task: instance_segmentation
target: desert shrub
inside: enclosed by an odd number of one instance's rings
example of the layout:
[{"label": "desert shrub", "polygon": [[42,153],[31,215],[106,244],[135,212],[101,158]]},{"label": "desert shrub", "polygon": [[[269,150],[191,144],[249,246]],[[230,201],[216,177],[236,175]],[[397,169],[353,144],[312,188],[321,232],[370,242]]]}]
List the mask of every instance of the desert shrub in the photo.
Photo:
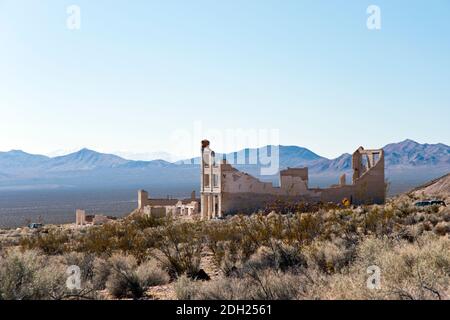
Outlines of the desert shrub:
[{"label": "desert shrub", "polygon": [[136,224],[131,221],[121,223],[111,223],[100,226],[90,228],[85,234],[79,237],[75,250],[79,252],[85,252],[94,254],[98,256],[111,256],[114,252],[119,251],[124,253],[133,255],[140,261],[144,261],[148,254],[148,249],[152,247],[152,239],[147,237],[145,233]]},{"label": "desert shrub", "polygon": [[24,249],[29,250],[36,249],[41,251],[46,254],[53,255],[62,254],[66,249],[69,241],[69,237],[67,233],[63,231],[55,230],[51,230],[47,233],[41,232],[31,236],[21,239],[20,244]]},{"label": "desert shrub", "polygon": [[236,267],[246,261],[262,247],[267,247],[272,253],[272,258],[276,259],[278,266],[284,269],[284,265],[295,264],[295,261],[287,261],[292,258],[299,259],[298,253],[301,243],[308,240],[316,235],[313,228],[318,225],[318,219],[312,215],[297,215],[292,217],[272,214],[269,217],[259,214],[248,217],[239,216],[220,224],[206,224],[204,230],[207,246],[212,251],[216,265],[221,268],[224,273],[228,274],[233,271]]},{"label": "desert shrub", "polygon": [[79,299],[92,298],[93,296],[91,291],[87,290],[78,289],[71,290],[67,287],[66,282],[68,278],[67,270],[68,266],[63,263],[63,259],[59,257],[49,257],[46,265],[39,270],[36,275],[36,280],[34,285],[38,293],[36,299],[50,299],[54,300],[69,299]]},{"label": "desert shrub", "polygon": [[429,221],[425,221],[424,223],[423,221],[423,227],[424,231],[431,231],[433,228],[432,222],[431,224]]},{"label": "desert shrub", "polygon": [[[357,249],[357,254],[354,262],[337,273],[327,274],[313,268],[301,269],[299,281],[303,286],[299,293],[299,298],[304,299],[419,299],[448,299],[450,276],[450,240],[443,237],[438,237],[429,233],[421,236],[413,243],[386,238],[368,237],[361,242]],[[370,266],[379,266],[381,273],[380,288],[376,289],[367,288],[368,274],[366,269]]]},{"label": "desert shrub", "polygon": [[447,206],[446,208],[442,210],[441,214],[443,221],[448,222],[450,222],[450,210]]},{"label": "desert shrub", "polygon": [[235,265],[241,258],[243,249],[240,247],[241,239],[241,234],[237,230],[235,224],[236,217],[223,223],[208,223],[203,226],[202,232],[205,236],[205,242],[208,249],[212,252],[215,264],[219,268],[225,273],[229,273]]},{"label": "desert shrub", "polygon": [[[292,274],[268,270],[262,270],[253,273],[251,276],[246,276],[241,278],[229,277],[220,278],[215,280],[201,283],[190,283],[185,280],[179,281],[176,286],[177,293],[177,297],[202,300],[291,300],[296,298],[300,290],[300,286],[295,275]],[[180,286],[185,284],[185,288]]]},{"label": "desert shrub", "polygon": [[223,273],[226,276],[236,275],[237,269],[241,267],[244,260],[242,252],[238,246],[237,242],[231,241],[221,241],[216,243],[215,243],[213,252],[214,260],[217,266]]},{"label": "desert shrub", "polygon": [[373,234],[382,235],[389,234],[392,230],[395,223],[395,213],[394,209],[388,209],[382,208],[378,205],[374,205],[369,212],[365,215],[365,219],[364,224],[366,231]]},{"label": "desert shrub", "polygon": [[284,214],[293,213],[307,213],[316,212],[322,209],[323,210],[337,209],[341,206],[333,203],[310,203],[302,201],[291,201],[280,199],[278,199],[266,205],[265,209],[263,210],[265,214],[269,214],[273,212]]},{"label": "desert shrub", "polygon": [[368,265],[372,265],[376,264],[379,256],[385,251],[392,251],[395,244],[395,241],[387,237],[377,238],[373,236],[365,238],[358,246],[356,250],[357,254],[357,258],[358,262],[364,261],[364,263]]},{"label": "desert shrub", "polygon": [[402,217],[406,217],[412,215],[410,214],[416,212],[417,209],[413,206],[412,202],[408,199],[409,200],[401,200],[397,202],[393,203],[393,207],[396,209],[397,215],[397,216]]},{"label": "desert shrub", "polygon": [[270,247],[260,247],[256,253],[252,255],[248,261],[247,260],[242,268],[244,272],[253,272],[258,270],[273,269],[275,270],[286,271],[293,268],[297,268],[306,265],[306,258],[303,254],[299,245],[289,245],[280,241],[272,240]]},{"label": "desert shrub", "polygon": [[93,264],[93,272],[92,283],[93,287],[97,290],[102,290],[106,289],[106,283],[110,274],[111,274],[111,267],[107,260],[106,260],[99,258],[95,258]]},{"label": "desert shrub", "polygon": [[350,264],[354,257],[355,251],[354,247],[347,248],[343,242],[344,241],[337,241],[333,242],[329,241],[314,241],[305,251],[308,268],[316,268],[328,274],[338,272],[347,265]]},{"label": "desert shrub", "polygon": [[114,254],[109,260],[111,270],[106,283],[106,288],[111,295],[117,298],[133,297],[134,298],[140,298],[144,295],[144,290],[135,271],[137,264],[136,259],[130,255],[127,256],[119,254]]},{"label": "desert shrub", "polygon": [[448,233],[450,233],[450,223],[448,222],[443,221],[438,223],[437,223],[435,227],[434,228],[434,232],[438,235],[444,236],[445,235]]},{"label": "desert shrub", "polygon": [[94,265],[95,257],[93,254],[87,253],[75,252],[65,253],[64,256],[65,263],[68,267],[74,265],[79,267],[81,272],[81,278],[83,282],[92,281],[94,274]]},{"label": "desert shrub", "polygon": [[185,276],[180,277],[177,281],[174,286],[177,298],[181,300],[288,300],[295,299],[299,293],[300,287],[296,276],[288,273],[269,271],[271,270],[264,270],[253,273],[252,276],[246,276],[241,278],[231,277],[222,277],[218,279],[206,282],[197,282]]},{"label": "desert shrub", "polygon": [[[347,292],[360,293],[362,298],[392,299],[444,299],[450,282],[450,239],[440,238],[430,234],[426,234],[418,238],[414,244],[403,241],[396,241],[385,239],[368,238],[359,246],[357,261],[351,266],[346,277],[341,278],[340,284],[346,283]],[[366,268],[374,264],[381,269],[381,290],[375,290],[365,289]],[[334,289],[334,297],[342,297],[343,291]],[[333,292],[328,289],[328,293]]]},{"label": "desert shrub", "polygon": [[174,288],[176,296],[178,300],[194,300],[196,297],[198,293],[199,288],[199,284],[194,281],[189,277],[185,275],[181,275],[174,284]]},{"label": "desert shrub", "polygon": [[426,220],[427,216],[424,212],[417,212],[414,214],[410,215],[413,219],[414,220],[413,223],[417,223],[422,222]]},{"label": "desert shrub", "polygon": [[434,226],[438,223],[440,222],[440,218],[436,215],[433,213],[429,213],[424,216],[426,216],[425,220],[428,222],[429,222]]},{"label": "desert shrub", "polygon": [[298,214],[292,219],[292,223],[289,225],[291,232],[299,243],[304,244],[308,243],[312,241],[321,235],[323,235],[323,222],[321,214],[307,213],[302,214]]},{"label": "desert shrub", "polygon": [[403,218],[402,224],[405,225],[412,225],[416,223],[416,215],[414,214],[410,214],[412,215],[409,215]]},{"label": "desert shrub", "polygon": [[150,228],[154,228],[162,226],[169,224],[173,222],[171,219],[167,218],[160,218],[149,215],[137,215],[130,217],[126,222],[132,225],[133,225],[140,230],[144,230]]},{"label": "desert shrub", "polygon": [[197,289],[194,294],[195,299],[202,300],[246,300],[251,299],[251,292],[249,289],[251,288],[249,279],[237,278],[220,278],[216,280],[203,283],[197,287]]},{"label": "desert shrub", "polygon": [[136,273],[142,287],[146,288],[154,286],[167,284],[170,280],[170,277],[167,272],[162,269],[158,263],[154,260],[149,260],[144,262],[137,268]]},{"label": "desert shrub", "polygon": [[21,252],[17,251],[10,252],[0,258],[0,297],[3,299],[13,299],[17,300],[26,299],[32,299],[36,294],[35,290],[31,286],[32,282],[35,280],[36,274],[41,267],[38,252],[30,250],[22,254]]},{"label": "desert shrub", "polygon": [[448,288],[450,277],[450,243],[449,239],[439,239],[430,235],[425,235],[418,239],[416,244],[410,244],[400,243],[396,245],[392,251],[385,252],[379,257],[380,268],[385,271],[385,291],[391,296],[395,298],[408,299],[441,299]]},{"label": "desert shrub", "polygon": [[252,289],[250,292],[252,299],[259,300],[291,300],[296,299],[300,289],[300,286],[295,276],[288,273],[276,272],[270,270],[266,270],[252,275],[253,284]]},{"label": "desert shrub", "polygon": [[269,222],[262,214],[257,214],[249,217],[241,216],[232,222],[231,227],[231,232],[235,233],[240,236],[230,239],[237,242],[244,258],[248,258],[261,246],[268,242],[272,237],[277,237],[274,233],[274,224],[278,224],[278,220],[271,219]]},{"label": "desert shrub", "polygon": [[4,254],[0,259],[0,299],[14,300],[61,299],[65,297],[68,293],[65,283],[67,278],[66,272],[66,266],[55,258],[51,258],[44,256],[35,250],[30,250],[23,252],[16,250],[11,250]]},{"label": "desert shrub", "polygon": [[414,242],[418,237],[422,235],[426,228],[426,225],[423,223],[419,223],[419,224],[407,226],[400,233],[401,238],[406,240],[410,242]]},{"label": "desert shrub", "polygon": [[158,254],[152,254],[155,259],[159,259],[163,266],[168,271],[172,278],[185,274],[194,278],[196,277],[200,270],[201,253],[203,246],[203,236],[195,224],[183,222],[184,223],[175,223],[164,227],[160,227],[153,230],[147,235],[154,240],[154,247],[158,249],[158,252],[162,253],[163,258]]},{"label": "desert shrub", "polygon": [[119,230],[121,227],[117,224],[107,224],[102,226],[95,226],[90,228],[83,234],[77,239],[76,251],[81,252],[91,253],[97,256],[105,255],[106,256],[111,256],[113,252],[117,249],[117,239],[119,236]]}]

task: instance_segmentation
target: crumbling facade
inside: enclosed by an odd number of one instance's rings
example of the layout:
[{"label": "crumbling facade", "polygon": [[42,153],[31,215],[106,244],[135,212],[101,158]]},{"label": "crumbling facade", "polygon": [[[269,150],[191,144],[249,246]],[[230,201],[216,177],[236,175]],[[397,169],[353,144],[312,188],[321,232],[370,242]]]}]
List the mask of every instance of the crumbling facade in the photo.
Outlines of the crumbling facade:
[{"label": "crumbling facade", "polygon": [[200,199],[197,199],[196,196],[195,191],[192,192],[190,198],[181,200],[177,199],[165,198],[167,199],[159,198],[149,198],[148,192],[144,190],[138,190],[138,209],[140,212],[149,216],[158,217],[162,217],[170,215],[175,216],[181,215],[182,216],[193,216],[199,214],[199,207]]},{"label": "crumbling facade", "polygon": [[201,157],[201,215],[203,219],[209,219],[235,213],[254,213],[276,200],[285,200],[315,202],[328,202],[341,203],[345,201],[352,204],[383,204],[385,199],[384,153],[382,149],[372,150],[366,150],[361,147],[354,152],[352,159],[353,175],[352,184],[347,184],[345,174],[340,177],[339,184],[326,188],[317,188],[309,189],[308,184],[308,168],[290,168],[280,171],[280,187],[275,187],[269,182],[263,182],[252,176],[236,169],[224,160],[218,161],[214,152],[210,148],[210,142],[206,140],[202,142]]},{"label": "crumbling facade", "polygon": [[87,215],[85,210],[81,210],[77,209],[76,212],[76,220],[75,224],[79,227],[83,226],[98,225],[102,225],[108,223],[117,219],[116,217],[97,214],[93,215]]}]

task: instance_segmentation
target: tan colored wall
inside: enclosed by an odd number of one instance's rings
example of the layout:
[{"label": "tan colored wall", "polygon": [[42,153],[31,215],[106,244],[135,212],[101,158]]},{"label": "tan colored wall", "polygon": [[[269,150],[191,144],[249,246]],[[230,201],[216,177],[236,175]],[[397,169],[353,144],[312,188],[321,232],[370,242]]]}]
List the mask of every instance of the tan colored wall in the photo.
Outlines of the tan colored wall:
[{"label": "tan colored wall", "polygon": [[376,165],[368,171],[364,173],[361,177],[356,180],[354,184],[354,193],[353,204],[369,204],[373,203],[378,204],[384,204],[386,196],[385,171],[385,167],[384,154],[382,154],[380,159]]},{"label": "tan colored wall", "polygon": [[343,186],[338,186],[329,188],[321,189],[321,194],[320,201],[324,203],[332,202],[337,204],[342,203],[343,198],[344,199],[349,199],[347,200],[352,201],[354,197],[354,186],[352,185],[347,185]]},{"label": "tan colored wall", "polygon": [[154,207],[146,206],[144,209],[144,214],[148,215],[149,216],[159,218],[164,217],[168,214],[167,213],[166,207]]},{"label": "tan colored wall", "polygon": [[[280,187],[275,187],[269,182],[263,182],[248,174],[239,171],[227,163],[219,164],[214,166],[202,164],[201,205],[202,218],[209,219],[223,214],[238,213],[252,213],[264,208],[275,200],[317,202],[328,202],[341,203],[345,198],[356,204],[385,203],[384,154],[382,150],[365,150],[361,146],[353,155],[353,184],[345,185],[345,176],[341,176],[338,184],[329,188],[319,189],[308,189],[308,168],[289,168],[280,172]],[[214,187],[212,177],[214,173],[218,175],[220,183]],[[213,155],[208,143],[207,147],[201,150],[208,155]],[[206,172],[210,182],[207,187],[204,182]],[[368,159],[367,169],[362,162],[364,157]],[[376,156],[379,156],[378,162],[374,161]]]},{"label": "tan colored wall", "polygon": [[294,177],[298,177],[302,179],[303,180],[307,181],[309,177],[308,172],[308,168],[287,168],[289,169],[281,170],[280,172],[280,176],[281,178],[287,176]]},{"label": "tan colored wall", "polygon": [[86,224],[86,212],[83,210],[78,210],[77,208],[76,213],[76,225],[78,226],[82,226]]},{"label": "tan colored wall", "polygon": [[305,195],[314,196],[314,193],[308,189],[307,182],[301,176],[283,176],[281,179],[281,187],[274,187],[271,182],[263,182],[248,174],[236,170],[234,171],[226,171],[222,173],[222,191],[226,193],[243,193],[266,194],[282,196],[294,196]]},{"label": "tan colored wall", "polygon": [[147,192],[144,190],[139,190],[138,193],[138,210],[142,210],[148,205],[148,201],[149,197],[148,192]]},{"label": "tan colored wall", "polygon": [[275,201],[279,200],[287,202],[302,202],[300,201],[309,202],[317,202],[321,200],[320,193],[316,193],[315,196],[302,196],[300,195],[296,196],[280,195],[268,194],[246,193],[225,193],[221,195],[223,201],[222,208],[225,214],[234,214],[238,213],[245,214],[249,214],[257,212],[262,209],[264,209],[269,205],[273,204]]},{"label": "tan colored wall", "polygon": [[110,220],[109,218],[103,215],[95,215],[94,219],[93,220],[93,224],[96,225],[101,225],[109,222]]},{"label": "tan colored wall", "polygon": [[[365,150],[361,147],[352,155],[352,166],[354,170],[352,185],[343,185],[336,187],[322,189],[322,201],[339,203],[345,198],[349,199],[351,203],[356,205],[365,204],[383,204],[385,201],[385,192],[386,188],[385,183],[385,165],[384,152],[381,150]],[[369,168],[364,168],[361,163],[362,158],[367,156],[369,160],[368,164]],[[379,154],[379,159],[375,164],[374,154]]]}]

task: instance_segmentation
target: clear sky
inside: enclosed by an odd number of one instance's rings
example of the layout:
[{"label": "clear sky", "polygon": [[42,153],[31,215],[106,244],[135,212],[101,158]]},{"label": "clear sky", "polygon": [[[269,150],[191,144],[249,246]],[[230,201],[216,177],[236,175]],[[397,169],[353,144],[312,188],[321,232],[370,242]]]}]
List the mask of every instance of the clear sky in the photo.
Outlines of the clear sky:
[{"label": "clear sky", "polygon": [[[191,133],[200,122],[206,136],[207,130],[277,129],[280,144],[304,146],[324,156],[335,157],[344,152],[351,152],[359,146],[376,147],[410,138],[422,143],[450,142],[450,0],[421,1],[381,0],[362,1],[240,0],[215,1],[211,0],[115,0],[0,0],[0,150],[21,149],[35,154],[86,147],[105,152],[169,152],[175,154],[197,152],[198,144],[187,145],[179,136],[179,129]],[[368,6],[374,4],[381,8],[381,30],[369,30],[366,25]],[[81,30],[67,29],[67,7],[74,4],[81,8]],[[217,151],[231,151],[235,146],[218,143],[214,146]],[[258,140],[248,146],[262,145],[264,141]]]}]

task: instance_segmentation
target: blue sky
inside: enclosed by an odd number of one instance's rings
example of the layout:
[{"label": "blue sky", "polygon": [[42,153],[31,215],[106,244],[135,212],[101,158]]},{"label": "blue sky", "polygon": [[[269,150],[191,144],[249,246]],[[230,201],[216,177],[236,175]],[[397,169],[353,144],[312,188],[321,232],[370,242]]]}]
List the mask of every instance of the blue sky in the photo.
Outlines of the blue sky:
[{"label": "blue sky", "polygon": [[[419,1],[336,1],[264,0],[226,1],[198,0],[118,1],[0,0],[0,150],[20,149],[36,153],[50,153],[56,150],[73,150],[84,147],[106,152],[148,152],[163,151],[185,155],[197,152],[198,144],[188,144],[174,138],[178,130],[193,131],[196,123],[201,123],[204,130],[215,129],[221,131],[246,128],[279,130],[280,144],[304,146],[324,156],[335,157],[344,152],[351,152],[359,146],[378,147],[408,138],[424,143],[450,143],[450,6],[449,0]],[[71,31],[66,27],[67,7],[73,3],[81,8],[81,30]],[[381,30],[368,30],[366,9],[371,3],[381,8]],[[234,146],[216,143],[217,151],[231,151]],[[249,146],[261,145],[263,141],[249,142]]]}]

